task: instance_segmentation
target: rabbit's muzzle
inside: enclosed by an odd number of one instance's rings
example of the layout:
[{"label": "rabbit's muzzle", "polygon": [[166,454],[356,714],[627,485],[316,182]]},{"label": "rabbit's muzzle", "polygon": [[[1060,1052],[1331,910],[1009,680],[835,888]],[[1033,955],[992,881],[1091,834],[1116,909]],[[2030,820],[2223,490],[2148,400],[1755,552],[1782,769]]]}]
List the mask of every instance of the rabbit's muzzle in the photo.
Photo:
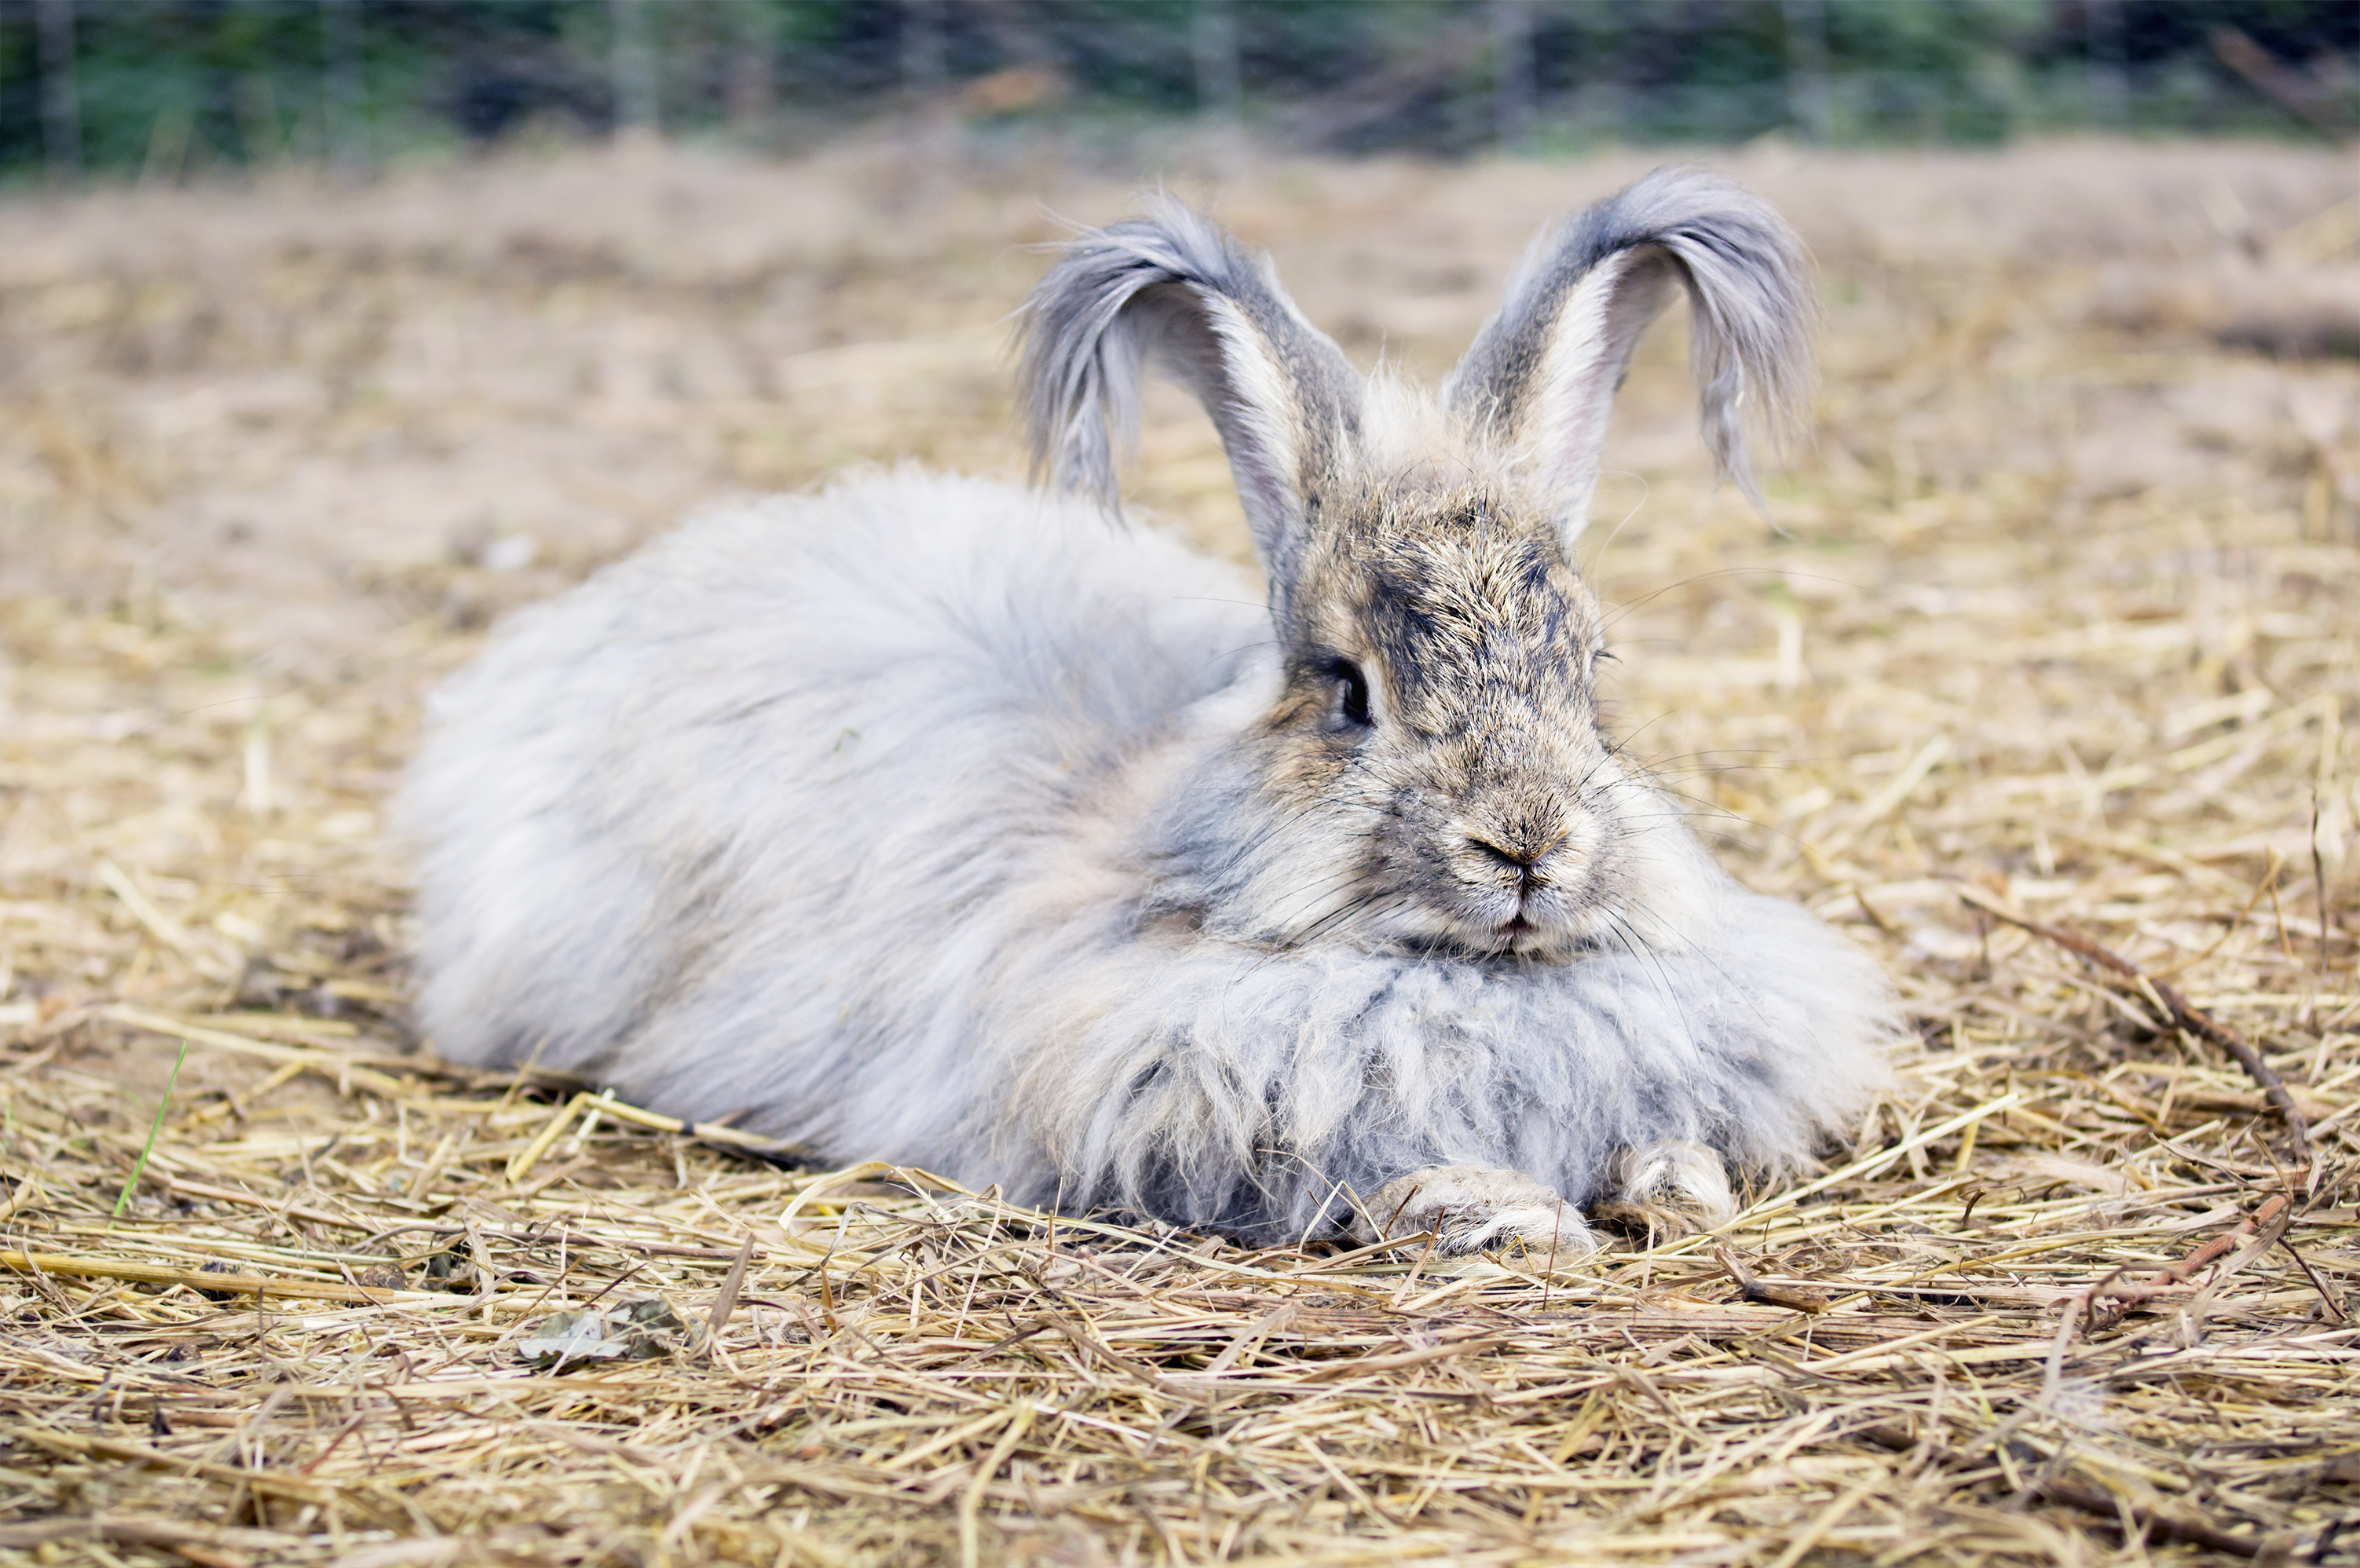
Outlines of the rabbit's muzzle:
[{"label": "rabbit's muzzle", "polygon": [[1543,958],[1566,956],[1597,936],[1612,879],[1605,852],[1612,838],[1613,801],[1604,791],[1579,787],[1599,774],[1595,760],[1576,770],[1549,748],[1501,747],[1480,778],[1433,779],[1423,792],[1430,809],[1404,814],[1419,821],[1411,834],[1418,890],[1454,945],[1472,953]]},{"label": "rabbit's muzzle", "polygon": [[1469,828],[1455,820],[1435,848],[1449,890],[1444,904],[1470,950],[1539,957],[1567,952],[1590,938],[1596,912],[1601,823],[1578,810],[1542,828],[1519,831],[1488,823]]}]

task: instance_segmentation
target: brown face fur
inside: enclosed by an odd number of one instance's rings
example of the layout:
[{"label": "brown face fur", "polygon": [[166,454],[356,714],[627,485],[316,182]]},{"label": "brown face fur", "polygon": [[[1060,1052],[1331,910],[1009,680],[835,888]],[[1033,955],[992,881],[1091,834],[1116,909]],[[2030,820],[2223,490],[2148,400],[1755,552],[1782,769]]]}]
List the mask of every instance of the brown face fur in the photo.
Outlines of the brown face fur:
[{"label": "brown face fur", "polygon": [[1599,731],[1591,677],[1601,635],[1597,603],[1571,567],[1557,530],[1480,489],[1437,493],[1393,490],[1334,510],[1307,549],[1285,615],[1286,685],[1264,723],[1279,759],[1273,784],[1292,808],[1363,817],[1358,881],[1334,928],[1409,944],[1479,953],[1558,957],[1600,936],[1614,893],[1604,853],[1621,831],[1616,804],[1623,777]]}]

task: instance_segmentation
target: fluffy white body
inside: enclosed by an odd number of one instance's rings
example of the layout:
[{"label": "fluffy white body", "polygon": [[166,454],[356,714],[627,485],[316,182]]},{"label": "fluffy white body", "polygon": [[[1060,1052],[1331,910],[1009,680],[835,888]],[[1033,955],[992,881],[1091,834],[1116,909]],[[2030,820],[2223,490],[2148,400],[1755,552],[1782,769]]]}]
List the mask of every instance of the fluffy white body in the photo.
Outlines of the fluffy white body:
[{"label": "fluffy white body", "polygon": [[1295,814],[1239,739],[1280,696],[1284,665],[1262,584],[1152,528],[1114,527],[1096,506],[983,481],[901,470],[714,513],[504,627],[480,662],[439,695],[402,811],[421,855],[422,1021],[446,1056],[568,1068],[670,1113],[776,1133],[831,1160],[889,1159],[1070,1209],[1103,1203],[1264,1237],[1332,1229],[1386,1182],[1435,1163],[1525,1172],[1577,1205],[1597,1196],[1617,1150],[1688,1142],[1757,1172],[1791,1166],[1873,1089],[1892,1024],[1886,985],[1863,953],[1797,908],[1743,890],[1710,861],[1674,803],[1609,759],[1617,874],[1563,952],[1471,953],[1382,942],[1290,940],[1330,918],[1328,866],[1352,862],[1362,823],[1333,812],[1284,855],[1253,856]]}]

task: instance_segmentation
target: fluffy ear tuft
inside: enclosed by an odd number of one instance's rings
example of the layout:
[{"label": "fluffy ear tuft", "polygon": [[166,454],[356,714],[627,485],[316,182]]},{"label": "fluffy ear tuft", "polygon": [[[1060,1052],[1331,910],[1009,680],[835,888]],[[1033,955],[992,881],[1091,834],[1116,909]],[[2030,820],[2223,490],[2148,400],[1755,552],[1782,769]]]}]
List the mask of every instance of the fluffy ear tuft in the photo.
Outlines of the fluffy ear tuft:
[{"label": "fluffy ear tuft", "polygon": [[1338,473],[1359,429],[1362,383],[1335,343],[1301,317],[1264,263],[1199,215],[1170,199],[1159,199],[1150,216],[1085,233],[1063,246],[1063,256],[1031,293],[1023,310],[1020,397],[1037,478],[1091,494],[1111,511],[1120,506],[1116,450],[1135,439],[1139,387],[1150,363],[1173,374],[1202,401],[1218,430],[1275,597],[1284,597],[1308,516],[1307,498]]},{"label": "fluffy ear tuft", "polygon": [[1743,186],[1700,169],[1677,166],[1660,169],[1536,238],[1510,285],[1502,309],[1484,327],[1444,387],[1445,404],[1490,438],[1529,456],[1568,535],[1579,532],[1599,474],[1609,409],[1640,336],[1661,309],[1677,280],[1692,303],[1692,359],[1700,394],[1702,433],[1721,471],[1759,507],[1764,504],[1748,467],[1741,411],[1750,396],[1775,419],[1791,417],[1808,393],[1810,332],[1816,319],[1808,264],[1797,237],[1768,204]]}]

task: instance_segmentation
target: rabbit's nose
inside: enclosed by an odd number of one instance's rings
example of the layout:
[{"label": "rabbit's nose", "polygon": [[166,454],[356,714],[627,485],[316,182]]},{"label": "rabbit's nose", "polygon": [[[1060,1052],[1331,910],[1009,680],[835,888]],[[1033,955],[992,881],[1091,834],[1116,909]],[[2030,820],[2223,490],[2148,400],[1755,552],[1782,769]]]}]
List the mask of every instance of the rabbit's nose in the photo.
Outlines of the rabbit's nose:
[{"label": "rabbit's nose", "polygon": [[1479,853],[1512,868],[1528,869],[1538,857],[1527,852],[1510,848],[1480,836],[1470,836],[1468,841],[1470,846]]},{"label": "rabbit's nose", "polygon": [[1522,884],[1528,887],[1546,880],[1537,870],[1540,864],[1562,841],[1562,836],[1544,842],[1536,835],[1500,833],[1492,837],[1470,834],[1467,841],[1469,847],[1478,854],[1517,874]]}]

